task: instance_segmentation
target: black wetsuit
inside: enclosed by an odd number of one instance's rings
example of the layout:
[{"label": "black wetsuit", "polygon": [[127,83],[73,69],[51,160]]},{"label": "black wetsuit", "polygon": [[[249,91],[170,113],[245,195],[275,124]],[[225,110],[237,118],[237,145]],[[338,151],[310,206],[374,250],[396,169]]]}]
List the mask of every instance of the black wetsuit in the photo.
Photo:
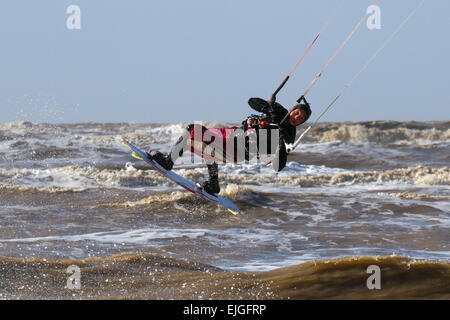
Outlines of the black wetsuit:
[{"label": "black wetsuit", "polygon": [[289,111],[280,104],[276,102],[271,104],[266,100],[259,98],[250,98],[248,103],[253,110],[263,113],[260,115],[252,115],[242,122],[242,129],[245,131],[249,129],[249,123],[254,120],[265,125],[257,125],[253,127],[257,131],[262,128],[267,129],[269,138],[267,150],[272,150],[270,144],[270,131],[274,129],[279,129],[279,141],[277,151],[276,159],[278,159],[278,166],[273,167],[278,171],[280,171],[285,167],[287,159],[287,154],[285,146],[285,143],[290,144],[295,143],[296,132],[296,128],[289,123],[289,119],[286,119],[283,124],[280,125],[280,123]]},{"label": "black wetsuit", "polygon": [[[288,118],[280,127],[280,123],[289,111],[282,106],[282,105],[276,102],[272,105],[264,99],[258,98],[250,98],[248,102],[251,108],[258,112],[263,114],[259,116],[252,115],[252,117],[256,117],[261,121],[266,121],[269,123],[273,123],[277,125],[280,131],[280,135],[286,143],[290,144],[294,143],[296,135],[296,127],[290,125]],[[247,131],[247,119],[243,123],[243,129]]]},{"label": "black wetsuit", "polygon": [[[267,151],[275,151],[275,157],[272,161],[272,168],[277,171],[281,171],[286,165],[287,155],[285,143],[291,144],[294,143],[296,135],[296,127],[290,125],[288,118],[281,126],[280,124],[282,120],[289,112],[280,104],[276,102],[271,103],[260,98],[250,98],[248,102],[251,108],[258,112],[262,113],[262,115],[252,115],[242,122],[241,128],[244,134],[251,128],[256,131],[257,143],[259,153],[259,129],[267,129]],[[195,125],[191,124],[187,127],[186,136],[180,137],[173,150],[170,154],[160,156],[159,163],[166,163],[165,169],[170,170],[178,157],[182,155],[189,137],[195,137],[194,130]],[[209,180],[204,185],[206,191],[212,193],[218,193],[220,189],[218,182],[218,167],[216,162],[208,163]],[[272,130],[279,130],[277,146],[270,146]],[[201,126],[201,132],[200,136],[203,143],[208,144],[214,140],[209,141],[203,140],[204,134],[208,128]],[[245,160],[250,160],[248,139],[245,148]],[[234,150],[235,161],[237,161],[237,148],[238,144],[235,139]],[[249,126],[249,119],[258,124]],[[232,127],[231,132],[239,127]],[[172,159],[170,155],[175,156]]]}]

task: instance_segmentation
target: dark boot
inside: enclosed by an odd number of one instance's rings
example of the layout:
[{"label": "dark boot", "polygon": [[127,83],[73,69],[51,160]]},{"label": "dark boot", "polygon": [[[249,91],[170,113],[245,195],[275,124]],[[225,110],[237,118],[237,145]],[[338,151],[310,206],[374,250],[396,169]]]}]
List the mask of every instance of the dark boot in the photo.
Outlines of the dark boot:
[{"label": "dark boot", "polygon": [[165,169],[169,171],[170,170],[172,170],[174,164],[170,156],[171,155],[168,155],[164,154],[157,150],[152,150],[148,152],[148,156],[155,161]]},{"label": "dark boot", "polygon": [[177,159],[183,155],[184,147],[186,144],[188,131],[186,134],[180,137],[172,149],[170,153],[164,154],[157,150],[151,150],[147,153],[149,157],[154,160],[166,170],[172,170],[174,163]]},{"label": "dark boot", "polygon": [[208,167],[209,179],[208,181],[203,182],[202,187],[207,193],[212,194],[216,194],[220,192],[220,188],[218,180],[218,167],[217,163],[213,163],[213,164],[206,166]]}]

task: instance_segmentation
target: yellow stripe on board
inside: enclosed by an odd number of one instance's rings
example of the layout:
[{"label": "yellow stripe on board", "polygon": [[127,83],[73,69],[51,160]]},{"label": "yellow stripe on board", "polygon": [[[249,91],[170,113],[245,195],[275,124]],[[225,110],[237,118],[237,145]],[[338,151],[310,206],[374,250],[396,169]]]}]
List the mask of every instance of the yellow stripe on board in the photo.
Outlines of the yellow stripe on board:
[{"label": "yellow stripe on board", "polygon": [[135,159],[143,160],[143,158],[136,153],[134,152],[132,152],[132,157],[137,158]]}]

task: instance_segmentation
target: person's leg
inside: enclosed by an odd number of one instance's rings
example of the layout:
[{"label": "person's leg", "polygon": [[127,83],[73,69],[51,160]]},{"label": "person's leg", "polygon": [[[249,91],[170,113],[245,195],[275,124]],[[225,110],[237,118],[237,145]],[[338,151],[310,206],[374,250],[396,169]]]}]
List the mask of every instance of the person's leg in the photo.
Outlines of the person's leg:
[{"label": "person's leg", "polygon": [[174,164],[172,160],[169,155],[159,152],[161,151],[155,150],[151,150],[148,152],[148,156],[152,159],[154,160],[167,171],[172,170]]},{"label": "person's leg", "polygon": [[[175,161],[182,156],[185,148],[189,140],[192,143],[195,138],[194,124],[192,124],[187,127],[185,135],[181,136],[176,143],[169,154],[164,154],[156,150],[152,150],[148,153],[150,157],[167,170],[171,170]],[[220,192],[220,188],[218,178],[218,166],[216,162],[209,162],[207,165],[209,177],[209,180],[205,181],[201,186],[207,192],[211,194],[218,193]],[[203,139],[204,133],[207,129],[203,127],[197,127],[198,133],[200,133],[199,139]],[[195,152],[191,143],[191,152]]]},{"label": "person's leg", "polygon": [[208,168],[209,180],[204,182],[201,187],[207,192],[211,194],[219,193],[220,192],[220,188],[218,178],[218,167],[217,163],[213,162],[212,164],[208,164],[207,167]]},{"label": "person's leg", "polygon": [[161,152],[157,150],[149,150],[148,155],[165,169],[170,171],[173,167],[174,163],[177,159],[183,155],[184,149],[187,143],[187,141],[193,127],[192,124],[187,127],[185,134],[179,138],[170,152],[166,154]]},{"label": "person's leg", "polygon": [[[223,157],[222,160],[224,163],[229,162],[236,162],[236,151],[235,136],[234,132],[239,128],[237,127],[228,128],[208,129],[213,131],[211,135],[215,137],[214,141],[215,145],[214,146],[215,152],[221,152]],[[207,164],[209,177],[209,180],[204,182],[202,186],[205,191],[211,194],[216,194],[220,192],[220,188],[218,174],[218,169],[217,158],[222,158],[217,156],[216,160],[207,160]],[[211,141],[206,141],[207,144]],[[220,138],[217,140],[215,139]]]}]

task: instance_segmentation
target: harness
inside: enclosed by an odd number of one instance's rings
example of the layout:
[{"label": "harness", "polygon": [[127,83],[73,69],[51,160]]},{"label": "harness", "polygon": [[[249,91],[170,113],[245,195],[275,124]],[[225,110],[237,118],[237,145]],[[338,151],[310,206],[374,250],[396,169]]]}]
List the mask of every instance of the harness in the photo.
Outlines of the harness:
[{"label": "harness", "polygon": [[279,128],[278,124],[274,123],[264,120],[260,119],[260,117],[254,115],[247,117],[247,128],[258,129],[274,129]]}]

